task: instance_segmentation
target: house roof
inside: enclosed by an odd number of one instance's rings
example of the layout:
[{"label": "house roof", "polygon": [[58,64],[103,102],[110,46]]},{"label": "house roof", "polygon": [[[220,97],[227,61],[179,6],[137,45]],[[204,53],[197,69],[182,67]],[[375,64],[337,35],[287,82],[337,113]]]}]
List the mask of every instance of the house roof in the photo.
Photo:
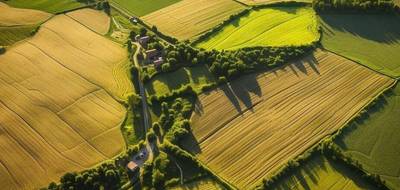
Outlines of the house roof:
[{"label": "house roof", "polygon": [[137,167],[138,169],[138,166],[134,161],[130,161],[127,165],[128,169],[132,170],[132,171],[136,169]]}]

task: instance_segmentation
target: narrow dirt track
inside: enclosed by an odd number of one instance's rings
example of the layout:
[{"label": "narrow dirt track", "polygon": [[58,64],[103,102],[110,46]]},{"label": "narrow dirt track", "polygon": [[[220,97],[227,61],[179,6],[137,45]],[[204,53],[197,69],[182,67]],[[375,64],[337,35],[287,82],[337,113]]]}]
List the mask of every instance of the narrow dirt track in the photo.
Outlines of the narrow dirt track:
[{"label": "narrow dirt track", "polygon": [[323,138],[340,128],[356,114],[373,98],[387,88],[394,84],[394,80],[336,55],[318,50],[312,55],[300,61],[277,70],[259,75],[246,76],[232,83],[229,88],[224,87],[200,96],[200,101],[192,118],[194,135],[200,143],[200,149],[199,158],[221,176],[241,189],[247,189],[266,176],[271,174],[289,160],[300,154]]}]

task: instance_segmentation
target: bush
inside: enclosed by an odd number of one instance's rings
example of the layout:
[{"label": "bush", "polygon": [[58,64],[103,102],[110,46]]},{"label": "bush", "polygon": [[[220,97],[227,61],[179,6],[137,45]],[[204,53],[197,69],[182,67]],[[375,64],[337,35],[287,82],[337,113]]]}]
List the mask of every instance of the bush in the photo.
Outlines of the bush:
[{"label": "bush", "polygon": [[332,11],[339,12],[362,12],[377,13],[379,12],[384,13],[399,12],[399,8],[397,7],[396,6],[392,0],[348,0],[344,1],[330,0],[313,0],[312,4],[314,9],[318,12],[328,12]]},{"label": "bush", "polygon": [[6,51],[5,47],[0,46],[0,55],[5,53]]}]

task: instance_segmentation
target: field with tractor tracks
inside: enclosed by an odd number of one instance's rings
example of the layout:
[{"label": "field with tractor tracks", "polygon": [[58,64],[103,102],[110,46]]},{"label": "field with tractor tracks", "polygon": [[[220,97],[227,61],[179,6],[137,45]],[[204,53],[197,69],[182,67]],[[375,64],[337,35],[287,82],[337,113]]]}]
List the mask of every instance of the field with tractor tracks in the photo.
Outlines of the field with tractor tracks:
[{"label": "field with tractor tracks", "polygon": [[368,102],[387,88],[394,84],[394,80],[334,54],[319,50],[300,61],[292,63],[279,69],[261,74],[245,76],[227,85],[200,96],[191,119],[195,141],[191,151],[197,152],[198,158],[225,179],[240,188],[245,189],[252,186],[281,167],[285,163],[300,154],[313,145],[343,126],[363,108]]},{"label": "field with tractor tracks", "polygon": [[166,34],[174,37],[180,40],[186,40],[195,37],[219,24],[223,21],[229,18],[230,15],[235,14],[245,9],[245,6],[231,0],[183,0],[179,2],[142,17],[145,22],[152,26],[155,25],[159,31]]},{"label": "field with tractor tracks", "polygon": [[120,46],[93,32],[84,26],[65,15],[59,15],[44,23],[34,37],[10,47],[5,54],[0,56],[0,116],[0,160],[0,185],[5,189],[36,189],[47,185],[50,181],[55,181],[66,172],[83,170],[107,159],[114,157],[124,149],[125,143],[120,130],[120,125],[125,116],[126,109],[118,101],[126,100],[126,95],[133,91],[126,66],[128,62],[126,50]]}]

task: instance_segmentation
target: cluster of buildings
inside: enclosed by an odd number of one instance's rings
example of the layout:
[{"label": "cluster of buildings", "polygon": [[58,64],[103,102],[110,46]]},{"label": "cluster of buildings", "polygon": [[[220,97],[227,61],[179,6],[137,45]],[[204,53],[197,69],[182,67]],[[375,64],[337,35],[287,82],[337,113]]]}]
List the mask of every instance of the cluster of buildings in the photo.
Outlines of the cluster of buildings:
[{"label": "cluster of buildings", "polygon": [[[162,52],[161,52],[156,49],[150,49],[145,51],[145,62],[148,64],[155,64],[153,65],[157,68],[160,68],[164,62],[162,55]],[[147,36],[143,36],[137,35],[135,38],[135,39],[143,48],[147,49],[149,40],[150,40],[150,37],[146,35]]]}]

